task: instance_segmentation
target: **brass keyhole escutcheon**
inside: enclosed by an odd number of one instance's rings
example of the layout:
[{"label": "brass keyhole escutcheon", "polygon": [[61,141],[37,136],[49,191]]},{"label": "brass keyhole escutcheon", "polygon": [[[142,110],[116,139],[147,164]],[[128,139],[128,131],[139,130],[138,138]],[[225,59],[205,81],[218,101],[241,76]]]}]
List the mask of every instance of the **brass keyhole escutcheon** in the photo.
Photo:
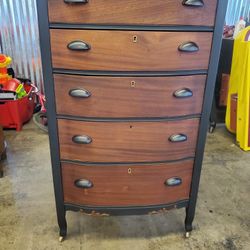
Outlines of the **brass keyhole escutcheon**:
[{"label": "brass keyhole escutcheon", "polygon": [[131,81],[131,87],[134,88],[136,87],[136,82],[135,81]]},{"label": "brass keyhole escutcheon", "polygon": [[132,174],[132,169],[130,168],[128,168],[128,174]]},{"label": "brass keyhole escutcheon", "polygon": [[133,38],[133,42],[136,43],[138,42],[138,38],[137,35],[134,35]]}]

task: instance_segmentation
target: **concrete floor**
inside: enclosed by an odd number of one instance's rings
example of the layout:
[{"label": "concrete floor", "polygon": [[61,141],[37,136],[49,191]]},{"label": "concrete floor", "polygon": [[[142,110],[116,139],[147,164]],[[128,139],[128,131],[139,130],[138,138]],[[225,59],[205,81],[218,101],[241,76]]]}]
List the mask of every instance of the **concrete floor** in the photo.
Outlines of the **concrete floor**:
[{"label": "concrete floor", "polygon": [[245,153],[233,144],[235,139],[223,128],[216,129],[215,133],[208,136],[196,216],[194,223],[195,228],[190,239],[183,239],[183,231],[184,209],[170,211],[164,215],[94,218],[71,212],[67,213],[68,227],[68,238],[62,243],[58,243],[58,231],[56,219],[50,161],[47,135],[36,128],[30,122],[21,132],[5,131],[6,138],[8,143],[8,158],[5,164],[5,177],[0,180],[0,249],[19,249],[23,250],[48,249],[124,250],[185,249],[250,249],[250,153]]}]

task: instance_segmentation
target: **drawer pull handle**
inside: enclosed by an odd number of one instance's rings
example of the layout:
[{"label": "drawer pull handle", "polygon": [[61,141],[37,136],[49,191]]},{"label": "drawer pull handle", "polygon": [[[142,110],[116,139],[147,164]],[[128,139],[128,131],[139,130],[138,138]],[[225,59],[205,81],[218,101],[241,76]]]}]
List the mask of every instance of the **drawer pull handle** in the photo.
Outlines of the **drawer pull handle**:
[{"label": "drawer pull handle", "polygon": [[188,98],[193,96],[193,93],[190,89],[186,88],[182,88],[184,89],[180,89],[174,92],[174,97],[179,98]]},{"label": "drawer pull handle", "polygon": [[199,51],[199,46],[194,42],[188,41],[190,42],[186,42],[180,45],[178,49],[179,51],[184,52],[195,52]]},{"label": "drawer pull handle", "polygon": [[165,185],[170,187],[177,186],[181,185],[182,183],[182,179],[178,177],[174,177],[170,178],[165,181]]},{"label": "drawer pull handle", "polygon": [[169,137],[169,141],[174,143],[187,141],[187,136],[183,134],[177,134],[173,135]]},{"label": "drawer pull handle", "polygon": [[78,179],[80,180],[76,180],[74,183],[77,188],[81,188],[88,189],[93,187],[93,183],[90,181],[86,179]]},{"label": "drawer pull handle", "polygon": [[91,49],[91,46],[88,44],[82,41],[73,41],[69,43],[67,47],[68,47],[68,49],[76,51],[87,51]]},{"label": "drawer pull handle", "polygon": [[69,91],[69,95],[72,97],[79,98],[87,98],[91,96],[91,92],[87,91],[89,90],[81,89],[72,89]]},{"label": "drawer pull handle", "polygon": [[184,0],[183,3],[184,6],[193,7],[203,7],[204,5],[204,4],[203,0]]},{"label": "drawer pull handle", "polygon": [[65,0],[63,1],[67,4],[87,4],[88,2],[88,0]]},{"label": "drawer pull handle", "polygon": [[88,136],[84,135],[77,135],[72,137],[72,141],[77,144],[90,144],[92,142],[92,138]]}]

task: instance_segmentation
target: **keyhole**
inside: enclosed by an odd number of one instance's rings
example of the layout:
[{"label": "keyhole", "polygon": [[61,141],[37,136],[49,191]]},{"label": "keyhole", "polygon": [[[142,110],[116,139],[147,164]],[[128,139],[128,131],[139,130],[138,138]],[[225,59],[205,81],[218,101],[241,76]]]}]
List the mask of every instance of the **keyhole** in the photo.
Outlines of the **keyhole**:
[{"label": "keyhole", "polygon": [[132,169],[130,168],[128,168],[128,174],[132,174]]},{"label": "keyhole", "polygon": [[135,81],[131,81],[131,87],[134,88],[136,87],[136,82]]},{"label": "keyhole", "polygon": [[135,34],[133,37],[133,41],[135,44],[136,42],[137,44],[138,38]]}]

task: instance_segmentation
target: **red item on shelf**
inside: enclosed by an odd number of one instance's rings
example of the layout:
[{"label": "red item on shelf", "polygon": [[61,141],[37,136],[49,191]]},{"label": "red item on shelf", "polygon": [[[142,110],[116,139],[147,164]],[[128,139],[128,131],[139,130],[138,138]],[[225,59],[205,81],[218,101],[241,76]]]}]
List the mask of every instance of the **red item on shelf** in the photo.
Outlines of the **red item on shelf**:
[{"label": "red item on shelf", "polygon": [[1,125],[5,128],[13,128],[19,131],[21,130],[24,123],[28,122],[31,118],[32,117],[35,105],[35,95],[36,94],[32,93],[33,87],[29,85],[24,85],[24,88],[28,94],[28,95],[20,99],[16,100],[1,100],[0,103],[0,125]]},{"label": "red item on shelf", "polygon": [[16,92],[16,90],[21,83],[18,79],[12,79],[10,80],[4,84],[3,89],[4,90],[9,91]]}]

